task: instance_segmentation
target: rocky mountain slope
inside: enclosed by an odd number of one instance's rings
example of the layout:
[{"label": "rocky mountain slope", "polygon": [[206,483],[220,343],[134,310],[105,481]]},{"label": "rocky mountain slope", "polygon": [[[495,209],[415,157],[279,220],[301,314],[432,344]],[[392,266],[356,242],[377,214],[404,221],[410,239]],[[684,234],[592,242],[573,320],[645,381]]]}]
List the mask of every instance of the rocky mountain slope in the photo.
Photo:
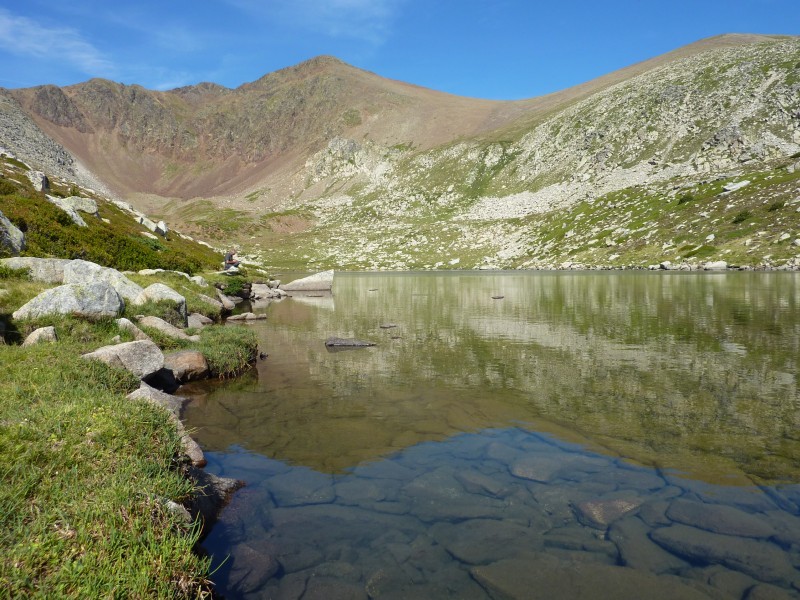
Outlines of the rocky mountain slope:
[{"label": "rocky mountain slope", "polygon": [[[48,86],[0,93],[0,144],[21,152],[8,138],[43,139],[39,153],[58,165],[60,146],[118,196],[184,230],[210,239],[237,240],[273,267],[412,268],[547,267],[573,265],[620,265],[724,259],[737,264],[782,264],[800,254],[800,145],[800,37],[724,36],[700,42],[560,93],[515,103],[460,98],[381,78],[324,56],[231,90],[209,83],[160,93],[100,80],[63,88]],[[66,156],[61,167],[83,176]]]}]

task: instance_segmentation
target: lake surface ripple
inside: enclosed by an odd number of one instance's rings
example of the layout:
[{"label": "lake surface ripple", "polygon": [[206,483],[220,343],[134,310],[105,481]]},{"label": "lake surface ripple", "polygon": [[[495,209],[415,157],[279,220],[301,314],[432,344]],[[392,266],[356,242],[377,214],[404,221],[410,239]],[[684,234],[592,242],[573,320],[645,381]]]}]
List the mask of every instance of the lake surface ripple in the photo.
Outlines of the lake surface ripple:
[{"label": "lake surface ripple", "polygon": [[[268,356],[250,374],[230,382],[197,384],[185,392],[194,397],[183,417],[208,456],[210,472],[246,481],[202,545],[213,557],[217,587],[224,598],[432,598],[800,598],[800,396],[797,383],[800,346],[800,276],[792,273],[473,273],[337,274],[332,297],[303,294],[260,308],[269,318],[253,325]],[[323,343],[329,336],[375,341],[375,347],[332,352]]]}]

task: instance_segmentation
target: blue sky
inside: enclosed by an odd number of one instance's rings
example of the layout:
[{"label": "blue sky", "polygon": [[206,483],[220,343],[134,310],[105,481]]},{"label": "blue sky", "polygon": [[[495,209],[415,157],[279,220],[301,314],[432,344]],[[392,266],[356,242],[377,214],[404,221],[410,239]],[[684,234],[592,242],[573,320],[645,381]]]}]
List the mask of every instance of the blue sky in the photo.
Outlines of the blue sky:
[{"label": "blue sky", "polygon": [[800,5],[797,0],[675,0],[656,2],[623,1],[447,0],[89,0],[0,0],[0,86],[12,88],[46,84],[68,85],[96,77],[163,90],[210,80],[232,88],[271,72],[324,53],[383,76],[459,95],[495,99],[527,98],[563,89],[706,37],[724,33],[800,34]]}]

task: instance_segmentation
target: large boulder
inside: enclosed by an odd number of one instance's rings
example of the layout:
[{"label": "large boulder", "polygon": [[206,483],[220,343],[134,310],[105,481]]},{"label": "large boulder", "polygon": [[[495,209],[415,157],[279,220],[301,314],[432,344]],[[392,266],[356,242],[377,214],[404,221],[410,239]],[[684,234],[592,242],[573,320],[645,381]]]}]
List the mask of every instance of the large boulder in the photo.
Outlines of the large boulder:
[{"label": "large boulder", "polygon": [[154,283],[141,291],[137,297],[133,300],[133,304],[138,306],[144,304],[149,301],[156,301],[154,302],[167,301],[176,304],[179,312],[183,319],[183,324],[186,324],[187,315],[186,298],[168,286],[162,283]]},{"label": "large boulder", "polygon": [[0,212],[0,252],[5,252],[12,255],[17,255],[26,248],[25,236],[21,230],[20,230]]},{"label": "large boulder", "polygon": [[83,358],[90,360],[98,360],[112,366],[119,366],[129,371],[141,379],[145,379],[159,372],[164,367],[164,358],[163,354],[156,344],[151,341],[144,340],[123,343],[99,348],[93,352],[84,354]]},{"label": "large boulder", "polygon": [[104,267],[88,261],[80,260],[73,260],[64,266],[64,283],[78,283],[90,281],[106,281],[112,285],[123,299],[130,302],[135,302],[136,299],[143,290],[140,286],[131,281],[120,272],[112,268]]},{"label": "large boulder", "polygon": [[288,291],[331,291],[333,282],[334,274],[334,270],[328,270],[300,279],[281,285],[281,289]]},{"label": "large boulder", "polygon": [[64,269],[71,261],[67,259],[23,257],[13,257],[1,260],[3,265],[13,269],[28,269],[32,280],[47,283],[64,283]]},{"label": "large boulder", "polygon": [[103,280],[84,284],[67,284],[44,291],[14,312],[12,316],[16,319],[34,318],[52,314],[62,314],[73,315],[93,319],[108,317],[118,317],[124,308],[124,302],[113,286]]}]

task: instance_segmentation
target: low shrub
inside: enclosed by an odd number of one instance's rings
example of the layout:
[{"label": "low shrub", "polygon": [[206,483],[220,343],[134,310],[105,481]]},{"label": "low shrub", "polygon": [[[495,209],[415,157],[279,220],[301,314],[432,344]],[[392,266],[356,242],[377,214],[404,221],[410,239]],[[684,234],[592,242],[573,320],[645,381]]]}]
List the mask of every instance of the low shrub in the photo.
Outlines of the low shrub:
[{"label": "low shrub", "polygon": [[781,200],[777,200],[768,206],[767,211],[772,212],[781,209],[785,206],[785,201]]},{"label": "low shrub", "polygon": [[752,212],[745,210],[740,212],[734,217],[732,221],[735,225],[743,222],[752,217]]}]

